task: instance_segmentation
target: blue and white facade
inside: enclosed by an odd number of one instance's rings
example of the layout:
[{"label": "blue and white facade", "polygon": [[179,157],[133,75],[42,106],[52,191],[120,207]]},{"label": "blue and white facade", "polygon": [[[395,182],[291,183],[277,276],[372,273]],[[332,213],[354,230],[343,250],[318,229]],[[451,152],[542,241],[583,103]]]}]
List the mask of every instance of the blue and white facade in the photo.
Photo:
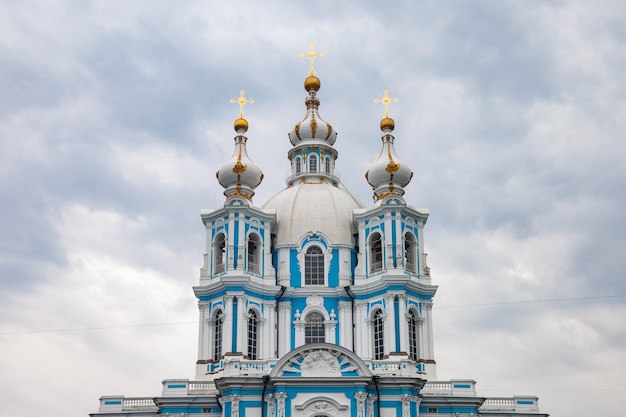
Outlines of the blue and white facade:
[{"label": "blue and white facade", "polygon": [[153,415],[235,417],[403,417],[423,415],[474,416],[547,416],[538,411],[536,396],[488,399],[476,395],[474,380],[438,381],[433,343],[432,306],[437,287],[433,285],[424,250],[424,229],[429,211],[408,206],[403,193],[413,173],[394,151],[393,121],[387,112],[381,122],[382,150],[365,175],[373,190],[374,204],[366,207],[341,185],[334,168],[338,155],[333,146],[338,133],[318,115],[320,80],[311,72],[305,81],[307,115],[288,134],[293,148],[287,153],[291,169],[286,188],[259,207],[252,203],[254,191],[264,176],[246,152],[248,122],[241,115],[235,122],[235,149],[232,158],[216,172],[226,198],[223,207],[200,213],[206,232],[205,256],[198,285],[193,288],[199,307],[199,331],[196,376],[191,380],[164,380],[162,394],[154,398],[101,397],[99,411],[91,416]]}]

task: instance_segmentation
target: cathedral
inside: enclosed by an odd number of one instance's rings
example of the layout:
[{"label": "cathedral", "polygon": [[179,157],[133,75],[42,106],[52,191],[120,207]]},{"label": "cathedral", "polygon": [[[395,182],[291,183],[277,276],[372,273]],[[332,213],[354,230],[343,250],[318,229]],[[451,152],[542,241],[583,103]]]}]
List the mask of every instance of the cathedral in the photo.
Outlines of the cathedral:
[{"label": "cathedral", "polygon": [[304,81],[306,116],[287,134],[292,146],[287,155],[290,167],[285,188],[259,207],[253,203],[254,191],[264,178],[261,170],[248,155],[246,149],[248,123],[242,110],[247,101],[243,91],[236,101],[241,109],[234,123],[234,154],[216,173],[219,184],[224,188],[225,203],[217,209],[200,211],[206,234],[206,247],[198,284],[193,288],[199,307],[198,352],[194,379],[165,379],[160,397],[102,396],[99,409],[92,417],[142,416],[273,417],[404,417],[440,415],[453,416],[548,416],[539,411],[537,396],[485,398],[477,395],[474,379],[438,380],[434,349],[432,307],[436,289],[426,260],[424,231],[429,211],[408,206],[404,194],[414,172],[394,151],[394,122],[388,110],[391,99],[386,92],[380,100],[386,108],[380,124],[382,147],[376,160],[370,164],[365,176],[373,191],[373,205],[366,206],[341,185],[335,170],[338,153],[334,147],[338,132],[319,115],[321,82],[313,66],[316,54],[311,46],[309,72]]}]

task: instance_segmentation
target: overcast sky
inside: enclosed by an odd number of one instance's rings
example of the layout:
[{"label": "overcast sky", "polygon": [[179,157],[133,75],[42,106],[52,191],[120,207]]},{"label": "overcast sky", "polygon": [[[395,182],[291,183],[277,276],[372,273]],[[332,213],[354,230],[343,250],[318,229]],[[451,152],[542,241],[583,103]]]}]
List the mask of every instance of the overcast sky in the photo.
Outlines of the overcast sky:
[{"label": "overcast sky", "polygon": [[344,184],[368,206],[373,200],[363,173],[380,148],[379,122],[384,109],[373,101],[386,90],[400,101],[389,108],[396,122],[396,150],[415,173],[404,198],[414,207],[431,209],[424,240],[434,284],[439,285],[434,307],[435,349],[439,379],[475,378],[479,395],[537,394],[543,411],[555,416],[622,417],[626,382],[626,134],[626,4],[623,0],[513,1],[154,1],[0,1],[0,402],[3,416],[82,416],[97,411],[100,395],[157,396],[164,378],[193,378],[197,347],[197,305],[190,286],[197,284],[204,251],[204,235],[199,210],[218,207],[225,201],[214,173],[231,155],[238,106],[228,103],[242,88],[255,103],[246,107],[249,154],[266,175],[253,201],[259,206],[285,187],[289,130],[305,115],[303,82],[309,61],[298,56],[314,42],[326,55],[315,63],[322,82],[320,115],[339,132],[337,166]]}]

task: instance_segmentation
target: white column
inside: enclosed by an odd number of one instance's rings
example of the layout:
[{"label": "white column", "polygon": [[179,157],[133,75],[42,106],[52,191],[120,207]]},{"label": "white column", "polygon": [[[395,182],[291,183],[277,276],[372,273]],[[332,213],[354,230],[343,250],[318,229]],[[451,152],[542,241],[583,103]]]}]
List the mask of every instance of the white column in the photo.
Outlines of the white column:
[{"label": "white column", "polygon": [[285,354],[291,350],[291,330],[292,326],[291,319],[291,302],[279,302],[279,322],[278,345],[279,357]]},{"label": "white column", "polygon": [[373,359],[374,356],[373,351],[373,320],[366,316],[364,323],[366,327],[364,334],[364,338],[363,349],[365,353],[365,357]]},{"label": "white column", "polygon": [[[232,395],[230,396],[231,402],[231,416],[234,417],[239,417],[239,408],[240,396],[238,395]],[[409,417],[407,416],[402,416],[405,417]]]},{"label": "white column", "polygon": [[424,318],[420,316],[416,318],[417,322],[417,336],[418,338],[417,343],[418,355],[418,359],[425,359],[425,346],[424,323]]},{"label": "white column", "polygon": [[265,397],[265,401],[267,404],[267,416],[270,417],[275,417],[275,402],[274,395],[272,394],[267,394]]},{"label": "white column", "polygon": [[425,319],[426,321],[427,341],[428,351],[425,356],[425,359],[434,359],[434,345],[433,340],[432,317],[432,302],[423,303],[423,304],[426,315]]},{"label": "white column", "polygon": [[339,337],[340,335],[339,345],[351,350],[353,349],[352,336],[353,338],[352,329],[352,302],[339,302],[338,306],[339,312]]},{"label": "white column", "polygon": [[367,398],[368,394],[365,392],[357,392],[354,394],[357,404],[357,417],[365,417],[365,401]]},{"label": "white column", "polygon": [[199,314],[199,326],[198,349],[198,360],[208,359],[206,346],[207,344],[207,332],[208,328],[207,317],[207,306],[206,302],[198,302]]},{"label": "white column", "polygon": [[395,313],[395,296],[392,294],[388,294],[386,297],[387,308],[384,326],[385,346],[384,354],[385,353],[395,352],[395,336],[396,332]]},{"label": "white column", "polygon": [[369,358],[372,356],[368,356],[366,349],[367,342],[366,341],[367,330],[366,319],[366,313],[367,303],[362,301],[357,301],[355,304],[356,313],[355,316],[355,351],[357,355],[363,358]]},{"label": "white column", "polygon": [[275,275],[274,267],[272,265],[271,239],[271,226],[270,222],[265,222],[264,236],[263,243],[263,277],[273,278]]},{"label": "white column", "polygon": [[237,263],[237,269],[241,271],[245,270],[245,263],[244,265],[245,260],[244,256],[245,252],[244,249],[247,245],[245,233],[245,223],[244,221],[245,217],[243,214],[237,213],[238,232]]},{"label": "white column", "polygon": [[294,344],[295,342],[294,348],[304,345],[305,341],[305,322],[302,318],[302,316],[299,310],[296,310],[292,324],[293,324],[294,336]]},{"label": "white column", "polygon": [[226,244],[227,248],[226,271],[233,271],[234,267],[234,245],[235,235],[234,230],[235,232],[235,223],[236,219],[234,214],[231,214],[228,219],[228,231]]},{"label": "white column", "polygon": [[394,257],[393,250],[395,243],[392,238],[393,237],[392,228],[392,218],[390,213],[386,213],[384,218],[385,226],[385,233],[384,242],[386,249],[385,251],[386,265],[385,264],[387,270],[394,268]]},{"label": "white column", "polygon": [[402,233],[402,221],[401,216],[396,216],[396,240],[395,244],[396,250],[396,264],[398,269],[404,269],[404,241]]},{"label": "white column", "polygon": [[290,248],[279,248],[278,251],[278,285],[289,287],[290,285]]},{"label": "white column", "polygon": [[399,332],[400,342],[400,351],[408,353],[409,349],[408,342],[408,331],[407,310],[406,306],[407,298],[406,294],[400,294],[398,297],[398,316],[399,322],[397,326]]},{"label": "white column", "polygon": [[325,322],[325,339],[328,343],[337,344],[336,335],[336,327],[337,323],[335,310],[333,308],[329,316],[331,318]]},{"label": "white column", "polygon": [[262,348],[259,358],[264,359],[275,358],[276,343],[275,345],[276,338],[275,317],[275,303],[271,303],[265,303],[264,308],[264,315],[265,321],[261,329],[260,340]]},{"label": "white column", "polygon": [[274,394],[274,395],[277,400],[278,406],[278,417],[285,417],[285,400],[287,397],[287,393],[283,392],[278,392]]},{"label": "white column", "polygon": [[400,397],[402,404],[402,417],[410,417],[410,407],[412,396],[409,394],[401,394]]},{"label": "white column", "polygon": [[367,405],[367,417],[374,417],[374,403],[376,399],[376,396],[372,394],[369,394],[366,401]]},{"label": "white column", "polygon": [[225,315],[223,325],[223,341],[222,339],[223,347],[223,354],[228,353],[233,351],[232,341],[233,339],[233,296],[231,295],[224,296],[225,308]]},{"label": "white column", "polygon": [[212,359],[219,359],[214,357],[215,335],[215,330],[216,318],[210,317],[206,319],[208,333],[207,338],[205,346],[205,350],[207,355],[207,358]]},{"label": "white column", "polygon": [[245,295],[237,295],[237,304],[238,308],[237,315],[237,336],[236,334],[237,342],[237,351],[241,352],[245,355],[247,351],[247,317],[248,315],[246,309],[246,299]]}]

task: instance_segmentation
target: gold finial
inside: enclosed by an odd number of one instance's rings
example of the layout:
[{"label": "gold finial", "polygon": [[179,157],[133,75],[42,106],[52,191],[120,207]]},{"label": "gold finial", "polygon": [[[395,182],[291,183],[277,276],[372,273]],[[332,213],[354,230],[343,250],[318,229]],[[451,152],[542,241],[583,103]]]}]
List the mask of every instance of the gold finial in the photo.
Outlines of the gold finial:
[{"label": "gold finial", "polygon": [[390,98],[388,95],[388,91],[386,88],[384,91],[384,95],[382,98],[378,98],[374,99],[374,103],[378,103],[382,102],[384,104],[385,108],[385,112],[383,116],[383,118],[391,118],[391,116],[389,112],[389,103],[392,102],[398,102],[398,98]]},{"label": "gold finial", "polygon": [[324,56],[326,54],[323,52],[315,52],[314,47],[314,43],[311,43],[309,52],[300,54],[300,57],[308,57],[310,60],[310,69],[308,73],[309,76],[314,76],[318,73],[314,70],[314,62],[315,58],[319,56],[320,57]]},{"label": "gold finial", "polygon": [[254,103],[254,99],[246,99],[244,96],[244,90],[240,90],[240,97],[237,99],[230,99],[230,103],[238,103],[240,107],[240,111],[238,117],[240,119],[244,119],[244,115],[243,111],[244,105],[248,103],[250,104]]}]

